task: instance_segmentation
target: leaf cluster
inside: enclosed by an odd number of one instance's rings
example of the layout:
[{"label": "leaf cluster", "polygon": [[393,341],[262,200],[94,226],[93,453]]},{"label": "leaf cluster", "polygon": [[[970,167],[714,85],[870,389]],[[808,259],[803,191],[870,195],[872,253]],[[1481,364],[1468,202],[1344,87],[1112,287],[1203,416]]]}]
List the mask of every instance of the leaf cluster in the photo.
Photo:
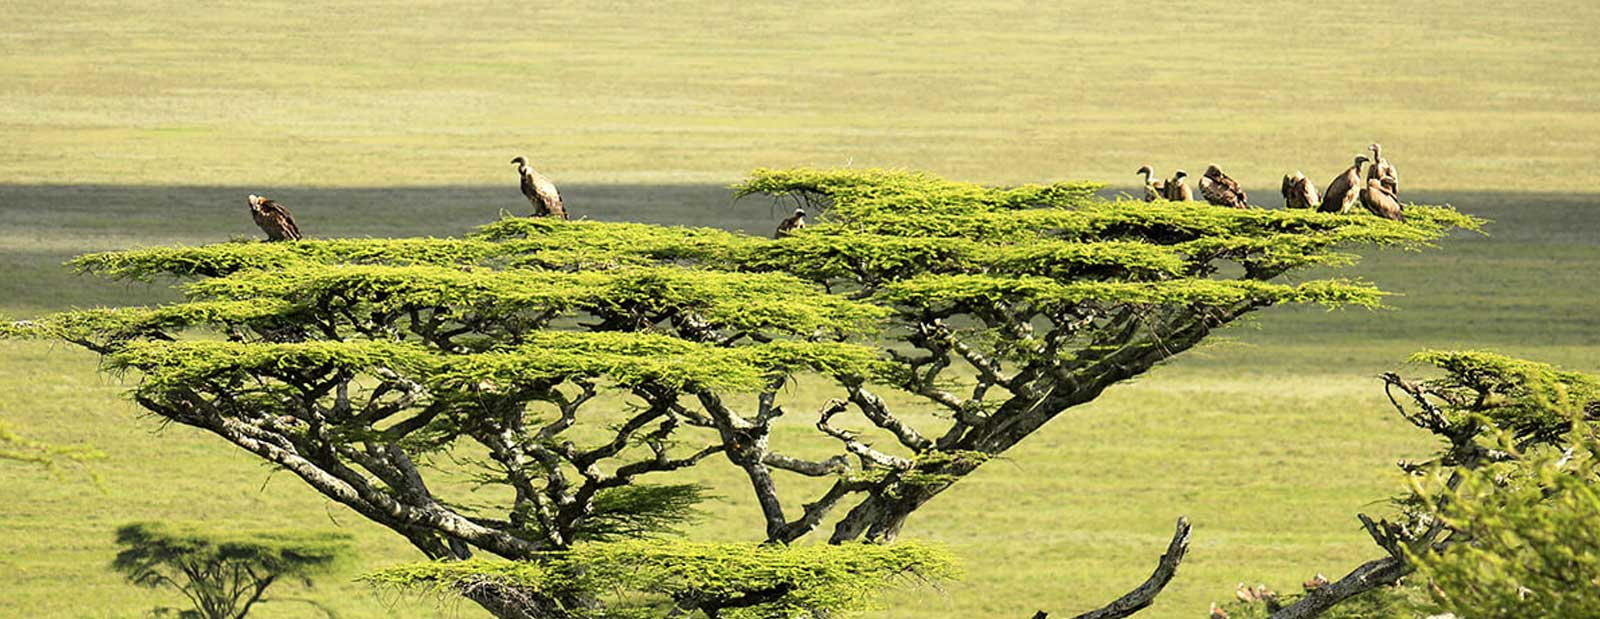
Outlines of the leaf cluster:
[{"label": "leaf cluster", "polygon": [[451,592],[489,582],[558,598],[607,597],[605,616],[658,615],[663,607],[720,612],[718,616],[797,617],[817,612],[847,614],[871,608],[876,595],[899,578],[911,577],[934,582],[954,577],[958,572],[953,558],[941,548],[915,543],[787,546],[732,543],[718,544],[652,540],[578,544],[567,551],[546,553],[528,561],[512,562],[481,560],[408,564],[371,572],[361,578],[376,586],[412,590]]}]

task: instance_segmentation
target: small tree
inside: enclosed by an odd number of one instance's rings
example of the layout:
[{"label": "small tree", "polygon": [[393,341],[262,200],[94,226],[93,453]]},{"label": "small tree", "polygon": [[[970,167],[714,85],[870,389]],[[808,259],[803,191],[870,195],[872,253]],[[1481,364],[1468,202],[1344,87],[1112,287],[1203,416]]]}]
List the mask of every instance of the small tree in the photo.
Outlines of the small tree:
[{"label": "small tree", "polygon": [[[1426,380],[1407,380],[1392,372],[1383,376],[1389,398],[1403,419],[1443,440],[1440,450],[1428,460],[1399,462],[1411,479],[1410,491],[1395,501],[1400,511],[1395,521],[1357,515],[1365,530],[1385,553],[1342,578],[1305,595],[1280,600],[1285,606],[1271,613],[1259,603],[1235,606],[1239,618],[1302,619],[1339,607],[1337,616],[1381,617],[1371,613],[1432,607],[1475,619],[1596,616],[1600,608],[1600,544],[1594,526],[1600,516],[1600,478],[1597,474],[1596,422],[1600,422],[1600,378],[1547,365],[1479,351],[1429,352],[1414,355],[1412,361],[1436,366],[1444,375]],[[1423,578],[1404,592],[1379,592],[1415,572]],[[1433,599],[1432,605],[1417,590],[1425,586]]]},{"label": "small tree", "polygon": [[[1278,282],[1290,271],[1355,261],[1343,248],[1367,244],[1420,248],[1456,229],[1481,223],[1447,208],[1410,206],[1406,222],[1301,211],[1236,210],[1191,203],[1107,202],[1087,182],[991,189],[910,172],[759,170],[736,191],[801,201],[823,221],[778,241],[708,229],[545,219],[505,219],[465,239],[331,240],[155,248],[81,256],[73,263],[82,271],[118,278],[182,277],[189,301],[164,306],[68,312],[0,329],[2,335],[62,338],[102,353],[111,368],[139,372],[134,400],[166,420],[201,428],[295,474],[324,495],[393,530],[432,558],[467,559],[479,550],[510,559],[534,559],[567,549],[622,521],[652,527],[684,505],[640,497],[686,495],[648,480],[718,457],[747,478],[768,543],[795,543],[833,521],[828,542],[894,541],[910,513],[1056,417],[1204,340],[1215,328],[1277,303],[1376,306],[1383,294],[1369,284],[1341,279]],[[482,451],[476,477],[505,490],[503,503],[472,509],[438,495],[418,461],[455,445]],[[792,411],[782,389],[802,374],[815,375],[838,394],[805,422],[837,452],[812,460],[774,441],[773,426]],[[782,474],[831,479],[826,491],[788,505],[777,490]],[[561,616],[571,599],[524,605],[477,599],[500,616]],[[845,424],[867,427],[886,440],[873,441]]]},{"label": "small tree", "polygon": [[349,537],[341,533],[266,532],[208,530],[195,525],[136,523],[118,528],[116,542],[121,548],[111,567],[124,575],[130,583],[140,586],[172,589],[187,597],[193,608],[179,611],[179,617],[202,619],[243,619],[255,604],[265,601],[266,590],[277,581],[295,579],[310,587],[312,576],[332,569],[349,551]]}]

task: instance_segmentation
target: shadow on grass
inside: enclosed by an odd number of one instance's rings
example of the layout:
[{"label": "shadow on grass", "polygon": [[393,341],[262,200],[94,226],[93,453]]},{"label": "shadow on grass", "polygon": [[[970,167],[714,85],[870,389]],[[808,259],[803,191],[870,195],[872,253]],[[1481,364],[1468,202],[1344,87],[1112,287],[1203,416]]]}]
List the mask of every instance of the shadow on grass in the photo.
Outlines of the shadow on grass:
[{"label": "shadow on grass", "polygon": [[[1261,315],[1270,325],[1256,334],[1244,330],[1242,339],[1288,345],[1336,347],[1334,355],[1363,346],[1451,346],[1471,342],[1541,346],[1600,345],[1600,297],[1593,274],[1600,272],[1600,194],[1571,194],[1408,192],[1405,199],[1421,203],[1450,203],[1463,211],[1494,220],[1486,236],[1464,233],[1425,253],[1378,251],[1342,275],[1364,278],[1401,295],[1389,301],[1398,311],[1327,313],[1315,308],[1280,308]],[[502,211],[521,216],[530,209],[514,185],[509,185],[382,188],[272,188],[212,186],[0,185],[0,273],[0,311],[16,317],[68,307],[151,302],[174,298],[166,287],[110,282],[72,276],[60,263],[79,253],[159,244],[198,244],[261,235],[251,222],[243,197],[261,192],[291,207],[309,237],[457,236],[496,219]],[[563,185],[563,194],[575,218],[716,227],[766,236],[787,213],[790,205],[755,196],[734,202],[726,186],[703,185]],[[1257,189],[1264,202],[1276,203],[1274,190]],[[1131,194],[1134,188],[1112,188],[1104,195]]]}]

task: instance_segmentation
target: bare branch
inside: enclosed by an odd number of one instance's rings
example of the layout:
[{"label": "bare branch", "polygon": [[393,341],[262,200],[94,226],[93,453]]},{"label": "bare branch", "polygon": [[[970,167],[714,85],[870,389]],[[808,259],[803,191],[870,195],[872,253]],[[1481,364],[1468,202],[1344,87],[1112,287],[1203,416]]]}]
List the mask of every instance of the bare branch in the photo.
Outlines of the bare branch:
[{"label": "bare branch", "polygon": [[826,460],[818,461],[806,460],[769,452],[763,456],[762,463],[774,468],[780,469],[812,477],[820,477],[839,474],[848,470],[848,461],[843,454],[836,455]]},{"label": "bare branch", "polygon": [[[1148,607],[1174,577],[1178,567],[1188,549],[1191,531],[1191,526],[1187,518],[1181,517],[1177,521],[1175,532],[1165,552],[1160,558],[1156,568],[1148,579],[1127,593],[1101,608],[1077,615],[1073,619],[1121,619],[1132,615]],[[1040,619],[1046,616],[1045,611],[1040,611],[1033,616]]]},{"label": "bare branch", "polygon": [[1270,615],[1268,619],[1310,619],[1319,615],[1348,598],[1381,586],[1392,585],[1412,570],[1406,562],[1391,556],[1365,563],[1337,581],[1312,590],[1294,604],[1283,608]]},{"label": "bare branch", "polygon": [[850,402],[856,405],[865,417],[879,427],[892,433],[902,445],[919,453],[926,450],[932,446],[932,442],[924,437],[914,429],[899,420],[889,413],[887,403],[880,397],[866,389],[858,379],[841,379],[847,386]]},{"label": "bare branch", "polygon": [[882,453],[857,440],[852,432],[834,428],[828,423],[832,417],[846,409],[845,402],[835,399],[829,401],[820,414],[815,426],[822,432],[843,442],[847,451],[858,456],[867,464],[903,470],[911,468],[914,464],[907,459]]}]

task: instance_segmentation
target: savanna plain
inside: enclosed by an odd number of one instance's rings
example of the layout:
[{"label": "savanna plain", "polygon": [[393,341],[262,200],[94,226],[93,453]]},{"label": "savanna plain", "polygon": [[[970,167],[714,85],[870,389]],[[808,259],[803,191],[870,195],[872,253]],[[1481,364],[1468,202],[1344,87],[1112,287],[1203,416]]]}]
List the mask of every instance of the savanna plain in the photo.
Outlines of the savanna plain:
[{"label": "savanna plain", "polygon": [[[1146,577],[1180,514],[1195,522],[1194,547],[1178,578],[1146,616],[1198,617],[1242,580],[1288,588],[1317,572],[1340,574],[1377,553],[1353,517],[1401,489],[1395,459],[1427,455],[1430,440],[1395,417],[1375,377],[1422,348],[1485,348],[1592,372],[1600,366],[1600,201],[1591,167],[1600,142],[1600,4],[1396,2],[1377,15],[1340,4],[1191,2],[1180,5],[839,3],[738,5],[591,3],[497,7],[402,2],[378,7],[221,7],[183,3],[12,2],[0,35],[0,315],[15,319],[61,309],[176,299],[166,285],[96,281],[60,266],[79,252],[254,237],[243,196],[262,192],[292,207],[310,237],[452,236],[526,207],[508,159],[522,153],[558,182],[575,217],[721,227],[768,235],[786,208],[755,197],[733,202],[725,187],[754,166],[907,167],[991,185],[1087,178],[1132,194],[1133,169],[1223,166],[1263,204],[1277,207],[1277,178],[1297,168],[1323,184],[1375,139],[1400,169],[1405,201],[1445,205],[1492,220],[1485,235],[1462,233],[1425,252],[1378,251],[1342,271],[1395,293],[1382,311],[1272,308],[1199,348],[1067,414],[912,517],[903,536],[946,544],[962,558],[966,577],[938,588],[895,591],[874,617],[1026,617],[1039,608],[1066,615],[1100,605]],[[357,537],[359,562],[294,595],[314,599],[343,618],[485,616],[474,606],[376,594],[350,579],[360,570],[419,558],[404,542],[208,435],[141,416],[121,394],[135,378],[98,374],[94,356],[60,344],[0,341],[0,418],[35,439],[98,446],[100,483],[15,465],[0,469],[0,617],[135,617],[165,600],[110,573],[113,528],[128,521],[170,519],[345,530]],[[695,539],[755,539],[761,522],[733,468],[709,463],[688,474],[722,495],[686,533]],[[801,411],[829,395],[803,381],[783,397]],[[287,601],[265,604],[252,617],[304,617],[308,607]],[[804,419],[784,420],[796,441],[811,439]]]}]

